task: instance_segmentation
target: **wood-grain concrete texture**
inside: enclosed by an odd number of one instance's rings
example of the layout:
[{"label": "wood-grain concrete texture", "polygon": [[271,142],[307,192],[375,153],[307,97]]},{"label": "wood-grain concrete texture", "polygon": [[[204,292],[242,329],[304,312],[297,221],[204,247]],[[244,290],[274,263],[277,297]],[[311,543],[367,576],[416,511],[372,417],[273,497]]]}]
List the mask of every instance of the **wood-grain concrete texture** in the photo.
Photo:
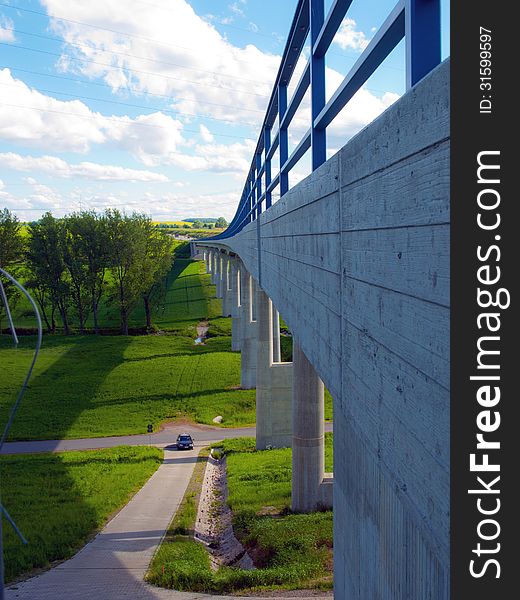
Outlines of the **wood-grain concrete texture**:
[{"label": "wood-grain concrete texture", "polygon": [[349,600],[448,599],[449,553],[449,178],[449,65],[446,61],[350,141],[340,151],[233,238],[207,243],[238,254],[248,271],[269,296],[334,397],[334,431],[335,597]]}]

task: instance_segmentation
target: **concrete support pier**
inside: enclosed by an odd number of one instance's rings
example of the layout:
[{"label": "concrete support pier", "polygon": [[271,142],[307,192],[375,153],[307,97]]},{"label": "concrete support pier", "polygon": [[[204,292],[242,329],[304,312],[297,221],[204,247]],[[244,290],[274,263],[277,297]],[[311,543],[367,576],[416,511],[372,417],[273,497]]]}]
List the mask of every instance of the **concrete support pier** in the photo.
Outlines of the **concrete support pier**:
[{"label": "concrete support pier", "polygon": [[273,305],[272,306],[273,333],[273,362],[277,363],[281,362],[281,356],[280,333],[280,317],[279,313]]},{"label": "concrete support pier", "polygon": [[241,338],[242,334],[241,315],[240,290],[240,285],[241,285],[239,273],[238,259],[235,257],[230,259],[230,303],[232,322],[232,351],[241,351]]},{"label": "concrete support pier", "polygon": [[229,264],[230,262],[228,254],[223,254],[222,257],[222,316],[227,317],[231,316],[231,300],[229,274]]},{"label": "concrete support pier", "polygon": [[252,277],[240,262],[240,282],[245,284],[240,286],[240,317],[242,334],[240,343],[241,347],[241,387],[244,389],[252,389],[256,387],[257,333],[257,323],[253,319]]},{"label": "concrete support pier", "polygon": [[211,283],[216,286],[216,251],[211,249],[210,253],[210,257],[209,261],[210,263]]},{"label": "concrete support pier", "polygon": [[292,363],[279,363],[273,364],[273,338],[272,305],[271,301],[262,289],[258,288],[256,293],[257,321],[257,358],[256,381],[256,449],[264,449],[268,447],[287,447],[291,445],[292,439],[291,414],[292,396]]},{"label": "concrete support pier", "polygon": [[206,273],[209,274],[211,273],[211,251],[207,250],[204,253],[204,259],[205,263]]},{"label": "concrete support pier", "polygon": [[223,285],[223,266],[222,253],[219,251],[217,251],[216,256],[216,283],[215,281],[216,289],[216,297],[222,299]]},{"label": "concrete support pier", "polygon": [[293,383],[292,406],[293,424],[292,451],[292,510],[298,512],[311,512],[321,507],[332,507],[332,482],[324,479],[324,384],[294,338],[293,343]]}]

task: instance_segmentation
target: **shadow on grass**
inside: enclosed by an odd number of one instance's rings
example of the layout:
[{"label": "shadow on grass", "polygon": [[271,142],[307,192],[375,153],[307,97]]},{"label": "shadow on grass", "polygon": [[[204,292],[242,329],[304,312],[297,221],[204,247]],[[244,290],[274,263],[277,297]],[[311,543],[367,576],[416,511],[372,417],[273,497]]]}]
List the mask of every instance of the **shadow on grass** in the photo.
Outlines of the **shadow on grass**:
[{"label": "shadow on grass", "polygon": [[[84,562],[77,563],[75,558],[70,562],[26,581],[14,583],[16,577],[26,577],[37,573],[31,570],[58,566],[56,562],[73,556],[93,535],[117,506],[112,504],[111,489],[105,476],[105,487],[93,484],[99,496],[94,503],[82,490],[84,477],[92,479],[96,473],[85,471],[84,465],[122,462],[114,459],[71,460],[59,454],[48,455],[2,457],[0,463],[7,487],[5,495],[6,501],[22,530],[27,533],[29,545],[22,547],[9,528],[4,529],[4,539],[6,546],[6,579],[8,583],[6,599],[19,598],[28,600],[45,596],[51,598],[94,597],[114,600],[119,597],[121,583],[136,585],[141,579],[119,560],[121,553],[139,554],[153,549],[164,532],[152,526],[148,531],[146,526],[120,533],[99,533],[97,539],[97,554],[99,557],[99,542],[103,543],[103,566],[94,557],[91,566],[85,569]],[[152,600],[157,597],[153,589],[143,586],[139,591],[139,599]],[[142,461],[130,456],[121,461],[129,465]],[[113,578],[114,569],[121,574]],[[70,577],[71,568],[75,571],[74,577]],[[74,473],[71,469],[80,469],[80,473]],[[24,484],[27,480],[32,482],[33,486]],[[41,501],[40,495],[45,495],[45,502]]]},{"label": "shadow on grass", "polygon": [[[81,413],[90,408],[99,388],[114,369],[124,362],[124,353],[130,342],[129,337],[114,337],[100,347],[100,352],[93,352],[93,347],[99,342],[98,338],[89,336],[55,339],[46,335],[44,339],[43,351],[66,343],[71,347],[46,369],[31,380],[27,391],[13,424],[9,439],[23,439],[29,437],[33,439],[46,439],[50,430],[56,439],[64,438]],[[16,397],[17,387],[2,391],[0,421],[4,423],[9,410]],[[35,342],[31,335],[22,339],[21,346],[26,348]]]}]

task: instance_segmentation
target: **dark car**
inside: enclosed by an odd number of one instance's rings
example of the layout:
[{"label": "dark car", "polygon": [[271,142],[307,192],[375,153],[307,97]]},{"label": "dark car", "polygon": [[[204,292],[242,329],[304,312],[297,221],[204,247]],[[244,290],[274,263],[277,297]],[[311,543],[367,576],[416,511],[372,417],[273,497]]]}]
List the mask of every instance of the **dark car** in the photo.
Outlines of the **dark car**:
[{"label": "dark car", "polygon": [[177,438],[176,445],[179,450],[184,449],[193,449],[193,440],[190,434],[182,433]]}]

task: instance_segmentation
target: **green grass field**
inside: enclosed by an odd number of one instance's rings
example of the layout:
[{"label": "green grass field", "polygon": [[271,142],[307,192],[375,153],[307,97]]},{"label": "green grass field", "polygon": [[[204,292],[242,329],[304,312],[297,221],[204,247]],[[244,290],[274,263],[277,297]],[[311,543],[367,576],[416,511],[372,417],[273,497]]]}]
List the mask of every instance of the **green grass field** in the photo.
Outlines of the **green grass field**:
[{"label": "green grass field", "polygon": [[112,514],[126,504],[130,497],[139,490],[162,462],[162,451],[152,447],[119,447],[113,449],[79,452],[6,456],[0,457],[0,473],[2,481],[2,501],[30,544],[23,546],[5,519],[3,523],[5,571],[7,582],[36,568],[46,568],[54,561],[68,558],[81,548],[91,535],[101,528]]},{"label": "green grass field", "polygon": [[[230,337],[212,337],[205,346],[193,346],[193,338],[172,335],[135,337],[55,336],[47,337],[31,383],[15,420],[10,439],[56,439],[144,433],[149,422],[157,429],[161,422],[183,416],[208,424],[217,415],[223,415],[223,426],[251,425],[255,420],[255,391],[234,389],[240,382],[240,354],[230,352]],[[29,348],[33,340],[22,337],[21,348],[16,351],[10,349],[4,336],[0,350],[2,377],[0,381],[0,422],[5,422],[8,409],[13,402],[32,352]]]},{"label": "green grass field", "polygon": [[[46,336],[30,385],[14,424],[10,439],[47,439],[118,435],[144,432],[149,421],[157,428],[164,421],[184,416],[203,423],[211,423],[214,416],[223,415],[223,426],[250,425],[255,421],[255,390],[237,390],[240,383],[240,355],[230,350],[230,319],[219,317],[220,301],[216,299],[202,262],[178,260],[170,276],[164,310],[155,316],[158,325],[172,333],[167,335],[133,336]],[[0,339],[0,363],[3,369],[0,384],[0,422],[4,422],[31,359],[34,337],[22,335],[19,349],[12,349],[10,337],[4,334]],[[208,317],[210,338],[205,346],[194,346],[197,322]]]},{"label": "green grass field", "polygon": [[[210,569],[207,550],[188,536],[175,536],[173,530],[160,547],[151,564],[147,579],[156,585],[179,590],[218,593],[247,593],[271,589],[332,588],[332,515],[331,511],[308,514],[290,514],[291,490],[291,449],[261,451],[256,452],[253,438],[240,438],[219,443],[227,455],[228,487],[228,503],[234,514],[234,531],[256,562],[257,570],[247,570],[226,567],[214,572]],[[332,434],[326,434],[326,470],[332,470]],[[193,526],[195,515],[188,498],[183,522],[188,530]]]},{"label": "green grass field", "polygon": [[[215,298],[215,287],[210,284],[210,276],[204,273],[204,262],[178,258],[169,276],[164,302],[154,314],[154,322],[158,328],[168,333],[164,335],[136,336],[46,335],[29,387],[13,426],[10,439],[57,439],[134,434],[145,432],[147,423],[153,423],[155,430],[165,421],[186,417],[200,423],[212,424],[213,417],[222,415],[224,427],[255,425],[255,390],[238,390],[240,383],[240,354],[231,352],[231,319],[220,317],[221,301]],[[9,336],[0,334],[0,363],[3,367],[0,382],[0,423],[5,422],[9,408],[13,403],[32,356],[35,337],[21,336],[19,349],[13,350]],[[209,338],[205,346],[195,346],[196,326],[201,319],[209,319]],[[325,417],[332,418],[332,400],[328,394],[325,405]],[[116,316],[105,315],[105,323],[116,320]],[[137,323],[140,316],[136,313],[133,317]]]}]

